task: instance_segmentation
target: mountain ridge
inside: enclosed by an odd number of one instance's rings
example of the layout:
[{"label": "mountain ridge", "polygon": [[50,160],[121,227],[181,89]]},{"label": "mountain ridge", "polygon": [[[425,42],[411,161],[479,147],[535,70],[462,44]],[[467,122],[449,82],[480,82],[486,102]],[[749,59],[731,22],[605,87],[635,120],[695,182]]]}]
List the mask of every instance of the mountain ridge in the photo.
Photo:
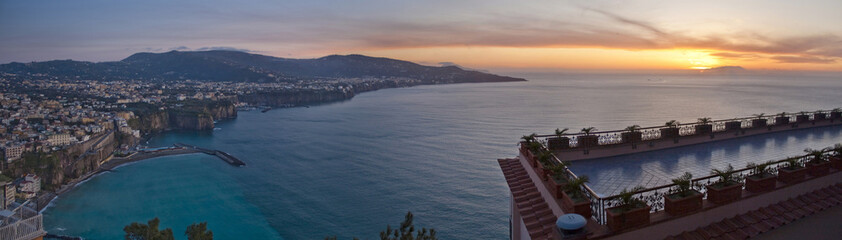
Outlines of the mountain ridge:
[{"label": "mountain ridge", "polygon": [[416,79],[429,84],[446,83],[527,81],[525,79],[509,77],[462,69],[454,66],[438,67],[421,65],[413,62],[382,57],[374,57],[357,54],[343,55],[330,55],[318,58],[306,59],[285,58],[228,50],[212,50],[208,51],[172,51],[160,53],[142,52],[133,54],[119,61],[103,62],[94,62],[67,60],[58,60],[24,63],[14,62],[0,65],[0,72],[22,75],[45,75],[58,79],[170,81],[179,80],[253,82],[278,82],[316,79],[361,78],[367,77],[382,78],[396,77]]}]

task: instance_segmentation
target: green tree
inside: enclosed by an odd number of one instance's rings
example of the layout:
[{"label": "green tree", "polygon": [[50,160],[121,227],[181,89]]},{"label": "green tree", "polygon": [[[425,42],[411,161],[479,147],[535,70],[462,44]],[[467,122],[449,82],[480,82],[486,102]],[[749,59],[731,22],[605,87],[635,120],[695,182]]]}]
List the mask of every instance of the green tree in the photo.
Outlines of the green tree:
[{"label": "green tree", "polygon": [[213,232],[207,229],[207,222],[202,222],[200,223],[195,223],[188,226],[185,232],[185,235],[188,236],[188,240],[213,240]]},{"label": "green tree", "polygon": [[163,230],[158,229],[160,221],[157,217],[149,221],[145,224],[135,222],[128,225],[124,227],[125,237],[126,240],[174,240],[173,233],[171,229],[167,228]]},{"label": "green tree", "polygon": [[[408,212],[405,217],[405,220],[401,224],[399,229],[393,229],[388,224],[386,230],[380,233],[380,239],[383,240],[439,240],[436,236],[436,231],[433,229],[429,229],[423,228],[419,231],[415,232],[415,228],[413,224],[413,216],[411,212]],[[337,236],[329,236],[324,239],[327,240],[337,240]],[[355,236],[354,240],[359,240]]]}]

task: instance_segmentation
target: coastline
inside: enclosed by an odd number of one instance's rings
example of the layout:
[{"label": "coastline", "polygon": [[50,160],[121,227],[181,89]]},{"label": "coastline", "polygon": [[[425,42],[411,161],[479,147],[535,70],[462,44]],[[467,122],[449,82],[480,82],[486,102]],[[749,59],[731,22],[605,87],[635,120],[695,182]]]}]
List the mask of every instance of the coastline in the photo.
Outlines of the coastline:
[{"label": "coastline", "polygon": [[86,174],[78,178],[74,179],[63,185],[57,190],[37,197],[36,201],[37,211],[42,212],[51,206],[58,197],[72,190],[91,179],[102,174],[113,171],[114,169],[137,162],[150,159],[167,156],[189,154],[202,153],[194,149],[184,148],[173,148],[169,149],[159,150],[152,152],[137,152],[125,157],[114,157],[113,155],[106,159],[97,169]]}]

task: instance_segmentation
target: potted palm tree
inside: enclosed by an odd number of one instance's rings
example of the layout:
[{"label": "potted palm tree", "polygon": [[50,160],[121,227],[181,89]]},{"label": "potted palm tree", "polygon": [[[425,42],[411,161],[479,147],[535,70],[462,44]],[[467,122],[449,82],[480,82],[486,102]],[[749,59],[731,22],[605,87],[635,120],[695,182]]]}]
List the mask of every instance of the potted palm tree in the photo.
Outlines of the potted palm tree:
[{"label": "potted palm tree", "polygon": [[809,112],[803,111],[802,112],[798,112],[800,113],[796,116],[796,123],[802,123],[809,122]]},{"label": "potted palm tree", "polygon": [[814,116],[814,121],[818,121],[827,119],[827,114],[823,112],[819,111],[817,111],[813,114]]},{"label": "potted palm tree", "polygon": [[766,127],[767,125],[767,119],[763,117],[765,117],[765,113],[762,113],[758,114],[754,114],[755,119],[752,120],[752,127],[755,128],[759,128]]},{"label": "potted palm tree", "polygon": [[639,125],[633,125],[626,128],[625,127],[625,132],[621,133],[621,138],[623,143],[637,143],[642,141],[642,133],[639,131],[640,127]]},{"label": "potted palm tree", "polygon": [[644,189],[641,185],[630,190],[624,189],[616,198],[619,202],[619,206],[608,208],[605,210],[607,221],[607,226],[614,231],[619,231],[625,229],[646,225],[650,223],[650,213],[651,207],[641,200],[633,196]]},{"label": "potted palm tree", "polygon": [[778,125],[784,125],[789,124],[790,120],[790,117],[786,115],[788,114],[785,112],[780,112],[775,119],[775,124]]},{"label": "potted palm tree", "polygon": [[833,156],[832,154],[829,158],[832,167],[838,169],[842,170],[842,144],[836,144],[832,147],[829,149],[833,151]]},{"label": "potted palm tree", "polygon": [[789,184],[797,183],[798,182],[803,181],[808,170],[808,169],[804,167],[797,157],[794,157],[786,159],[787,165],[783,168],[779,168],[777,176],[779,181]]},{"label": "potted palm tree", "polygon": [[671,138],[675,138],[679,137],[679,130],[678,125],[680,124],[677,120],[672,120],[665,123],[666,128],[661,128],[660,130],[662,139]]},{"label": "potted palm tree", "polygon": [[549,169],[552,175],[548,181],[548,187],[551,193],[555,198],[559,199],[563,198],[563,187],[569,183],[569,181],[566,169],[566,163],[562,162],[554,166]]},{"label": "potted palm tree", "polygon": [[692,174],[686,171],[685,174],[680,177],[671,180],[673,181],[674,187],[670,189],[670,194],[664,195],[664,208],[667,213],[673,215],[680,215],[696,211],[702,208],[702,199],[704,195],[700,192],[691,188],[691,184]]},{"label": "potted palm tree", "polygon": [[737,120],[733,120],[735,121],[731,121],[725,122],[725,130],[728,131],[739,130],[743,127],[740,126],[742,125],[741,121]]},{"label": "potted palm tree", "polygon": [[594,131],[596,131],[596,127],[590,127],[586,128],[583,128],[580,132],[586,134],[578,136],[578,146],[581,147],[593,147],[598,146],[598,144],[599,136],[590,134]]},{"label": "potted palm tree", "polygon": [[556,150],[569,148],[569,143],[570,139],[568,137],[564,137],[565,132],[569,130],[568,128],[561,130],[557,128],[556,130],[555,128],[555,133],[556,137],[547,139],[547,143],[550,150]]},{"label": "potted palm tree", "polygon": [[530,145],[534,142],[537,135],[536,133],[532,133],[534,134],[526,135],[522,136],[521,139],[524,140],[520,142],[520,149],[521,153],[522,153],[529,158],[530,156],[529,157],[530,152],[529,151],[531,147]]},{"label": "potted palm tree", "polygon": [[775,189],[777,180],[775,175],[771,173],[770,167],[772,163],[771,161],[765,163],[759,164],[751,163],[747,164],[747,168],[753,168],[753,173],[745,178],[745,189],[750,192],[755,193],[770,191]]},{"label": "potted palm tree", "polygon": [[832,110],[831,109],[830,118],[831,119],[838,119],[842,118],[842,108],[836,108]]},{"label": "potted palm tree", "polygon": [[808,172],[810,175],[815,177],[827,175],[829,172],[830,165],[831,163],[825,159],[824,152],[825,151],[809,149],[809,148],[804,150],[810,156],[810,160],[807,164],[808,168]]},{"label": "potted palm tree", "polygon": [[708,134],[712,133],[712,129],[711,118],[707,117],[703,117],[705,118],[698,118],[698,122],[695,126],[695,133],[698,134]]},{"label": "potted palm tree", "polygon": [[544,151],[538,154],[537,160],[538,162],[537,166],[536,171],[543,181],[547,181],[549,176],[551,175],[551,173],[550,168],[556,165],[551,161],[552,157],[552,153]]},{"label": "potted palm tree", "polygon": [[740,199],[742,195],[742,187],[743,185],[735,175],[734,168],[729,164],[726,169],[722,170],[716,169],[712,169],[711,173],[716,175],[720,178],[715,182],[707,186],[707,199],[711,202],[718,204],[722,204],[734,201]]},{"label": "potted palm tree", "polygon": [[570,180],[563,188],[562,209],[567,213],[575,213],[581,215],[586,219],[590,218],[592,214],[590,199],[586,196],[582,188],[584,184],[588,182],[589,180],[587,176],[581,176]]}]

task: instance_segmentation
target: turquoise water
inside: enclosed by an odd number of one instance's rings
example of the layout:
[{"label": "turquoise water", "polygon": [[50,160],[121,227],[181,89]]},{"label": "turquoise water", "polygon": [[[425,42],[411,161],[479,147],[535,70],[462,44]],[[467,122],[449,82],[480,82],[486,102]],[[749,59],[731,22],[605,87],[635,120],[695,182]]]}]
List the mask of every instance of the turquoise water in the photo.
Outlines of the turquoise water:
[{"label": "turquoise water", "polygon": [[[121,237],[120,229],[129,221],[143,221],[156,215],[179,232],[191,221],[209,221],[212,230],[266,235],[266,239],[322,239],[326,236],[373,238],[388,224],[397,225],[408,210],[416,214],[416,227],[435,227],[443,239],[504,239],[508,237],[509,192],[495,159],[516,156],[518,137],[532,132],[549,133],[556,127],[578,129],[591,126],[606,130],[623,128],[629,125],[662,125],[666,120],[693,121],[699,117],[727,118],[762,112],[771,113],[832,108],[842,106],[842,81],[837,77],[738,76],[642,75],[562,75],[514,74],[531,82],[442,85],[382,90],[359,95],[350,101],[306,108],[280,109],[267,112],[241,112],[238,119],[218,123],[220,130],[200,133],[172,132],[153,138],[149,145],[162,146],[180,142],[224,150],[246,161],[248,165],[241,168],[231,167],[217,159],[194,155],[155,159],[121,168],[116,172],[99,176],[56,202],[56,206],[45,211],[45,224],[52,233],[60,226],[65,234],[85,236],[89,239],[112,239]],[[176,189],[154,178],[185,184]],[[190,201],[190,199],[218,198],[226,201]],[[241,235],[226,235],[218,239],[242,239]],[[123,195],[135,198],[135,204],[126,204]],[[170,211],[153,211],[152,204]],[[735,155],[746,158],[751,152]]]}]

